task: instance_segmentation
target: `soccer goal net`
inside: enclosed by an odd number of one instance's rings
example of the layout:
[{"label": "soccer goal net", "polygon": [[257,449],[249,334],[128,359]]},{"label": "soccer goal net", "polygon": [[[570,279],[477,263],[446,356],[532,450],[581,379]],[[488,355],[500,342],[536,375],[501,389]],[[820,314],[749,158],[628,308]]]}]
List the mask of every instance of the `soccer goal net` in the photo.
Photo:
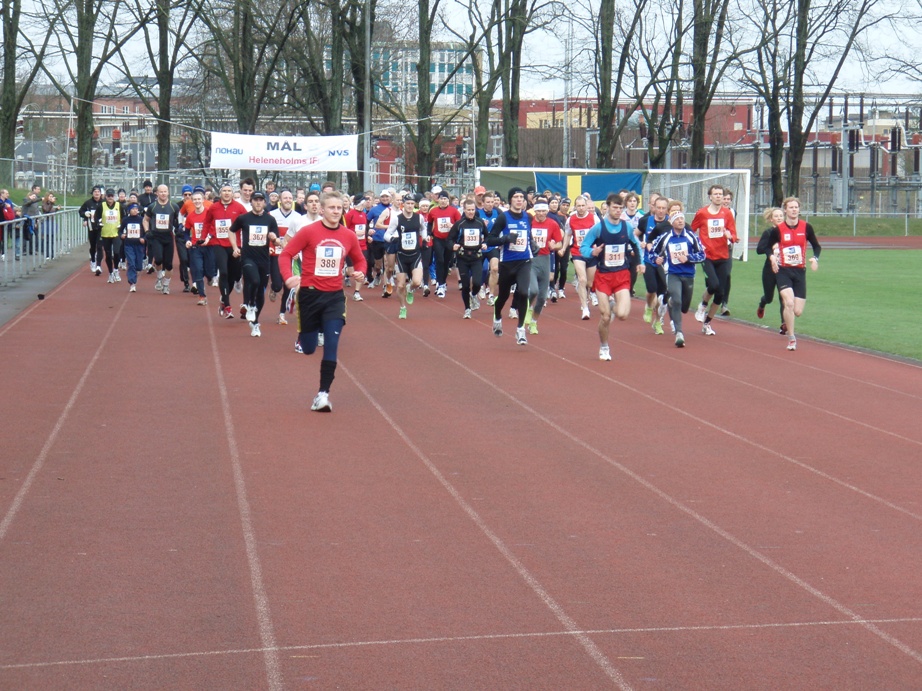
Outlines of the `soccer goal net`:
[{"label": "soccer goal net", "polygon": [[750,213],[750,171],[746,169],[688,170],[670,170],[652,169],[647,172],[644,184],[644,200],[649,199],[650,192],[656,192],[669,198],[683,202],[689,224],[695,212],[709,203],[708,190],[713,185],[720,185],[733,193],[732,207],[735,211],[737,231],[740,241],[734,248],[734,257],[744,261],[748,260]]}]

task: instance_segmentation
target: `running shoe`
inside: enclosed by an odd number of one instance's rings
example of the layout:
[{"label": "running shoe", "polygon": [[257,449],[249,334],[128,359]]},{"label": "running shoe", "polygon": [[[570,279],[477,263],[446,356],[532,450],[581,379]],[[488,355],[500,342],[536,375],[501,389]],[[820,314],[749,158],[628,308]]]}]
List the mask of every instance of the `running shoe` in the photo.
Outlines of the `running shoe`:
[{"label": "running shoe", "polygon": [[795,337],[792,336],[789,340],[788,342],[787,349],[789,351],[795,351],[797,346],[797,342]]},{"label": "running shoe", "polygon": [[757,317],[760,319],[764,318],[765,309],[764,305],[760,303],[760,304],[757,310]]},{"label": "running shoe", "polygon": [[211,282],[212,287],[218,287],[219,285],[219,279],[218,277],[214,277]]},{"label": "running shoe", "polygon": [[184,286],[183,293],[190,293],[191,291],[190,287],[188,283],[185,283]]},{"label": "running shoe", "polygon": [[471,309],[476,310],[480,309],[481,304],[480,299],[477,295],[471,295]]},{"label": "running shoe", "polygon": [[423,286],[423,296],[427,298],[430,294],[430,288],[428,284]]},{"label": "running shoe", "polygon": [[526,330],[524,327],[516,328],[516,341],[517,345],[527,345],[527,341]]},{"label": "running shoe", "polygon": [[472,317],[471,309],[467,308],[466,310],[465,308],[462,319],[471,319]]},{"label": "running shoe", "polygon": [[644,310],[643,319],[644,322],[649,323],[652,321],[653,308],[649,305],[647,305]]},{"label": "running shoe", "polygon": [[349,276],[345,276],[344,281],[344,286],[346,287],[350,287],[351,285],[351,280]]},{"label": "running shoe", "polygon": [[318,347],[323,347],[324,345],[325,339],[324,341],[324,336],[322,333],[318,335]]},{"label": "running shoe", "polygon": [[299,340],[296,340],[296,342],[294,348],[295,352],[299,354],[303,354],[303,350]]},{"label": "running shoe", "polygon": [[527,322],[526,326],[529,334],[534,335],[538,334],[537,322],[534,320],[530,320],[532,321]]},{"label": "running shoe", "polygon": [[197,285],[193,283],[190,290],[193,295],[198,295],[199,291]]},{"label": "running shoe", "polygon": [[445,285],[440,285],[437,287],[436,294],[437,298],[444,299],[446,295],[447,290]]},{"label": "running shoe", "polygon": [[202,306],[207,306],[208,304],[207,297],[203,297],[198,300],[197,305]]},{"label": "running shoe", "polygon": [[565,287],[561,287],[557,289],[557,298],[560,299],[564,299],[566,298]]},{"label": "running shoe", "polygon": [[163,288],[163,283],[162,278],[158,277],[155,283],[154,287],[156,292],[161,292]]},{"label": "running shoe", "polygon": [[716,335],[716,331],[714,330],[709,322],[703,324],[702,333],[707,336],[711,336]]},{"label": "running shoe", "polygon": [[135,284],[131,284],[129,290],[129,292],[133,292],[131,293],[137,292],[136,286]]},{"label": "running shoe", "polygon": [[327,392],[319,391],[313,400],[311,407],[311,411],[320,412],[332,412],[332,408]]},{"label": "running shoe", "polygon": [[111,284],[115,282],[114,273],[110,271],[107,281],[107,283]]},{"label": "running shoe", "polygon": [[237,293],[241,293],[242,291],[242,279],[236,281],[233,287],[234,291]]},{"label": "running shoe", "polygon": [[595,292],[594,291],[590,293],[590,298],[593,306],[597,306],[598,304],[598,298]]},{"label": "running shoe", "polygon": [[406,319],[407,317],[407,309],[405,306],[401,306],[399,312],[398,318],[401,319]]},{"label": "running shoe", "polygon": [[658,317],[662,321],[668,310],[667,302],[661,298],[660,303],[658,307],[656,312]]},{"label": "running shoe", "polygon": [[495,336],[500,337],[503,335],[503,330],[502,321],[494,319],[493,322],[493,332]]},{"label": "running shoe", "polygon": [[406,297],[406,301],[408,305],[412,305],[415,299],[414,294],[412,290],[408,289],[407,292]]},{"label": "running shoe", "polygon": [[609,345],[601,345],[599,352],[599,361],[611,361],[612,359]]},{"label": "running shoe", "polygon": [[679,348],[683,348],[685,344],[684,336],[682,332],[677,332],[675,340],[675,346]]},{"label": "running shoe", "polygon": [[732,315],[726,303],[722,303],[720,307],[719,312],[720,316],[728,317]]},{"label": "running shoe", "polygon": [[492,293],[490,293],[488,299],[488,304],[489,306],[493,306],[495,304],[496,298]]},{"label": "running shoe", "polygon": [[386,298],[393,294],[394,286],[393,279],[390,279],[386,282],[384,290],[386,294]]},{"label": "running shoe", "polygon": [[363,299],[359,291],[355,291],[353,295],[352,300],[357,302],[359,301],[363,301]]},{"label": "running shoe", "polygon": [[146,267],[146,273],[149,274],[153,274],[156,269],[156,267],[152,264],[148,264]]},{"label": "running shoe", "polygon": [[258,323],[251,323],[251,337],[261,337],[260,326]]},{"label": "running shoe", "polygon": [[787,327],[785,323],[782,323],[779,329],[779,334],[784,335],[788,334],[787,333]]},{"label": "running shoe", "polygon": [[556,303],[558,299],[558,291],[555,289],[550,289],[550,299],[552,303]]},{"label": "running shoe", "polygon": [[482,300],[486,299],[486,291],[485,286],[481,286],[478,296],[479,299]]},{"label": "running shoe", "polygon": [[654,334],[658,335],[662,335],[664,332],[663,325],[660,319],[658,318],[653,320],[652,326]]},{"label": "running shoe", "polygon": [[241,304],[240,306],[239,313],[240,319],[247,319],[247,312],[248,308],[246,304]]},{"label": "running shoe", "polygon": [[256,306],[245,305],[245,317],[248,322],[253,323],[256,321]]},{"label": "running shoe", "polygon": [[518,313],[517,309],[513,308],[510,308],[508,314],[508,318],[513,320],[517,320],[518,318]]},{"label": "running shoe", "polygon": [[463,290],[463,283],[464,282],[460,281],[458,283],[458,289],[459,291]]},{"label": "running shoe", "polygon": [[590,312],[588,307],[584,307],[583,309],[582,307],[581,318],[583,320],[589,320],[590,318]]},{"label": "running shoe", "polygon": [[282,325],[286,325],[289,323],[283,313],[279,313],[277,320],[277,324]]},{"label": "running shoe", "polygon": [[694,316],[697,321],[703,322],[706,316],[707,310],[707,306],[700,303],[697,309]]},{"label": "running shoe", "polygon": [[168,282],[164,282],[161,293],[164,295],[169,295],[170,291]]},{"label": "running shoe", "polygon": [[275,291],[270,289],[268,297],[269,297],[269,300],[274,302],[276,300],[278,293]]},{"label": "running shoe", "polygon": [[234,316],[232,308],[230,306],[226,306],[223,311],[223,315],[226,319],[230,319],[230,320],[234,319]]},{"label": "running shoe", "polygon": [[114,278],[116,283],[121,281],[122,280],[118,269],[117,268],[114,272]]},{"label": "running shoe", "polygon": [[95,275],[97,267],[95,261],[91,261],[91,265],[90,267],[91,273],[94,273]]}]

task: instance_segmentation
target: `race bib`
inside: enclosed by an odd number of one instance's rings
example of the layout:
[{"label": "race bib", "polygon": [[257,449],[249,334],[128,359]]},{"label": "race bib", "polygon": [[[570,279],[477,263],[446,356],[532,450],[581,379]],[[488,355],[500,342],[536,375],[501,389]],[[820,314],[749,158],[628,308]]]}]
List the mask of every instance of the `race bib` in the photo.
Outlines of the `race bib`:
[{"label": "race bib", "polygon": [[105,224],[113,224],[118,222],[119,213],[117,209],[105,209]]},{"label": "race bib", "polygon": [[215,222],[216,230],[216,234],[217,238],[223,239],[227,239],[229,236],[229,231],[232,224],[231,219],[217,219]]},{"label": "race bib", "polygon": [[577,247],[581,245],[589,229],[577,229],[575,232],[576,243]]},{"label": "race bib", "polygon": [[795,245],[783,248],[783,264],[786,266],[802,266],[804,263],[803,255],[800,246]]},{"label": "race bib", "polygon": [[417,247],[416,236],[416,232],[403,232],[401,235],[401,249],[405,251],[414,251]]},{"label": "race bib", "polygon": [[158,231],[168,231],[170,228],[170,215],[158,213],[155,219],[155,226]]},{"label": "race bib", "polygon": [[469,248],[476,248],[480,246],[480,231],[475,228],[468,228],[464,230],[463,246]]},{"label": "race bib", "polygon": [[671,261],[674,264],[679,264],[687,262],[687,248],[683,245],[670,245],[669,249]]},{"label": "race bib", "polygon": [[624,265],[625,259],[625,244],[605,244],[604,259],[606,267],[619,267]]},{"label": "race bib", "polygon": [[721,217],[717,219],[712,219],[708,221],[708,236],[713,239],[725,237],[724,226],[724,221]]},{"label": "race bib", "polygon": [[523,253],[527,251],[528,247],[528,233],[524,230],[520,230],[514,243],[510,244],[510,250],[519,253]]},{"label": "race bib", "polygon": [[366,224],[356,224],[355,229],[356,235],[359,240],[364,240],[366,237]]},{"label": "race bib", "polygon": [[258,225],[258,226],[249,226],[249,246],[266,246],[268,238],[268,226]]},{"label": "race bib", "polygon": [[126,237],[129,239],[139,239],[141,236],[141,223],[128,223],[126,226]]},{"label": "race bib", "polygon": [[443,234],[447,234],[451,227],[451,219],[442,217],[437,219],[437,228],[439,232]]},{"label": "race bib", "polygon": [[204,224],[201,222],[194,222],[192,228],[192,240],[197,241],[203,239],[203,228]]},{"label": "race bib", "polygon": [[315,275],[319,277],[334,277],[340,275],[343,255],[343,251],[342,247],[336,246],[321,246],[317,248],[314,271]]},{"label": "race bib", "polygon": [[547,241],[547,230],[543,228],[533,228],[532,230],[534,238],[536,243],[539,248],[545,248]]}]

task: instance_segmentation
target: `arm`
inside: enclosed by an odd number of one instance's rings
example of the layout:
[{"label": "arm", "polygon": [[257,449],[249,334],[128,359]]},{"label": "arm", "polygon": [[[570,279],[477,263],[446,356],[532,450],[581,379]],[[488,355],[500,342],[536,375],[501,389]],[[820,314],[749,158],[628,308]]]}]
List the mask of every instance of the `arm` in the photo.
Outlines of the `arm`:
[{"label": "arm", "polygon": [[512,241],[512,235],[503,235],[503,231],[507,228],[507,223],[505,214],[500,214],[496,219],[486,238],[485,244],[490,247],[504,245]]}]

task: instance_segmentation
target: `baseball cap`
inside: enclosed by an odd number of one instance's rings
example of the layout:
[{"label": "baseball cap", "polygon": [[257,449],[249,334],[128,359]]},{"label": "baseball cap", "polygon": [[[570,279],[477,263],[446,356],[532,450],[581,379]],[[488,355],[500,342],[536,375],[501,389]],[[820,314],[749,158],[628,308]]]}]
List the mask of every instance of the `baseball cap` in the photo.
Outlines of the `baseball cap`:
[{"label": "baseball cap", "polygon": [[434,185],[431,190],[432,194],[437,195],[442,192],[442,187],[439,185]]},{"label": "baseball cap", "polygon": [[565,198],[561,199],[560,204],[571,204],[571,199],[568,197],[563,197]]},{"label": "baseball cap", "polygon": [[476,186],[474,189],[474,194],[477,195],[481,195],[486,193],[486,189],[484,186],[480,185],[481,186]]},{"label": "baseball cap", "polygon": [[127,209],[129,212],[133,209],[140,209],[140,205],[137,203],[131,202],[133,203],[128,204]]},{"label": "baseball cap", "polygon": [[193,193],[200,193],[204,194],[206,191],[204,187],[200,185],[198,185],[193,188]]},{"label": "baseball cap", "polygon": [[309,190],[311,192],[320,192],[321,188],[320,184],[315,182],[316,183],[311,183]]},{"label": "baseball cap", "polygon": [[192,186],[187,184],[183,186],[181,190],[182,194],[190,193],[191,194],[194,190]]},{"label": "baseball cap", "polygon": [[450,196],[448,192],[444,190],[440,190],[437,194],[438,198],[445,198],[450,199]]},{"label": "baseball cap", "polygon": [[105,196],[115,196],[115,190],[111,188],[109,188],[105,190]]},{"label": "baseball cap", "polygon": [[265,199],[265,194],[261,191],[254,191],[251,196],[251,200],[256,199],[266,200]]}]

